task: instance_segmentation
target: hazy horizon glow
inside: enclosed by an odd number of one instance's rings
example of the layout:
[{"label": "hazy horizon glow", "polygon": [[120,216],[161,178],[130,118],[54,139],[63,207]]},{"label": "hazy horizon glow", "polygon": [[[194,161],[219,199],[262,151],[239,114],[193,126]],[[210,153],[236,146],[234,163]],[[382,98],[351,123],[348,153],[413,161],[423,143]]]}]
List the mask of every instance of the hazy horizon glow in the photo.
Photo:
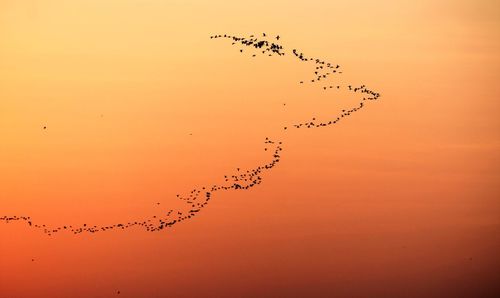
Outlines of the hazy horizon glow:
[{"label": "hazy horizon glow", "polygon": [[[0,215],[26,215],[45,225],[101,225],[149,217],[183,206],[175,195],[189,193],[194,187],[216,183],[237,168],[250,169],[271,160],[270,151],[263,151],[265,138],[282,141],[284,150],[278,166],[265,173],[262,184],[247,191],[219,192],[197,217],[161,233],[147,233],[140,229],[76,235],[63,233],[49,237],[18,222],[0,223],[0,297],[113,297],[118,294],[125,297],[355,297],[408,296],[412,297],[489,296],[500,292],[496,282],[500,276],[500,185],[500,119],[499,115],[500,31],[499,5],[493,1],[377,1],[283,1],[267,2],[187,1],[0,1]],[[214,34],[248,35],[265,33],[279,37],[282,44],[343,67],[338,83],[364,84],[383,96],[334,127],[297,130],[283,138],[283,127],[312,118],[324,119],[356,104],[358,98],[347,92],[330,93],[312,84],[304,86],[298,82],[310,76],[311,68],[291,57],[252,57],[226,41],[209,39]]]}]

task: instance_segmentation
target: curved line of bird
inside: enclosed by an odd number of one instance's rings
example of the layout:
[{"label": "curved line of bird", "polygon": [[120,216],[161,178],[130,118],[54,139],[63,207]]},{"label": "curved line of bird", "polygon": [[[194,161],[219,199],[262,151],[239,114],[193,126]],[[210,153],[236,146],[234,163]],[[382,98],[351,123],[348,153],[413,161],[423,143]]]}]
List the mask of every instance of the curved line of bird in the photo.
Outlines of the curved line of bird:
[{"label": "curved line of bird", "polygon": [[[28,216],[1,216],[0,221],[7,223],[14,221],[21,221],[34,228],[39,229],[49,236],[62,231],[78,234],[83,232],[94,233],[117,229],[124,229],[139,226],[150,232],[159,231],[169,228],[176,224],[193,218],[205,207],[212,198],[212,194],[218,191],[239,190],[247,190],[258,185],[263,181],[262,174],[276,166],[281,160],[282,142],[270,140],[267,136],[264,142],[266,152],[269,146],[273,146],[272,158],[269,162],[243,172],[240,168],[236,168],[236,174],[224,176],[224,183],[196,188],[183,197],[178,193],[177,198],[185,202],[187,206],[186,210],[175,210],[171,209],[159,216],[155,216],[142,220],[136,220],[108,225],[65,225],[53,227],[43,224],[37,224]],[[362,98],[357,105],[349,109],[342,110],[342,113],[321,121],[314,118],[291,125],[283,127],[284,132],[291,129],[326,127],[337,123],[363,108],[366,101],[373,101],[379,98],[380,94],[369,89],[364,84],[357,87],[350,85],[333,85],[324,83],[332,75],[342,73],[339,65],[324,61],[318,58],[307,57],[294,48],[290,53],[302,62],[313,63],[315,67],[313,77],[307,83],[323,83],[323,90],[347,90],[355,93],[362,94]],[[279,36],[274,37],[275,41],[266,39],[267,35],[263,33],[261,39],[251,35],[247,38],[225,34],[211,36],[210,39],[218,39],[222,38],[231,40],[233,45],[239,45],[252,48],[255,52],[251,55],[255,58],[257,54],[272,56],[285,56],[286,52],[282,45],[278,44]],[[305,84],[305,80],[298,83]],[[244,52],[242,47],[239,52]]]}]

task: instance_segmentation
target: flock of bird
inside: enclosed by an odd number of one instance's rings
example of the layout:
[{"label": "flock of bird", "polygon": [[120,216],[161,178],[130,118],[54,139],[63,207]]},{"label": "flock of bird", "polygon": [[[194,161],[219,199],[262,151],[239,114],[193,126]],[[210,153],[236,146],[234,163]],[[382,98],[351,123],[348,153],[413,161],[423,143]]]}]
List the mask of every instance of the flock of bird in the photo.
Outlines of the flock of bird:
[{"label": "flock of bird", "polygon": [[[247,170],[237,168],[234,174],[224,176],[223,182],[209,186],[197,187],[186,195],[177,194],[177,198],[186,203],[186,208],[181,210],[167,210],[160,215],[156,215],[144,220],[136,220],[108,225],[91,225],[87,224],[73,225],[64,225],[56,227],[36,223],[28,216],[1,216],[0,221],[7,223],[17,221],[21,221],[33,228],[39,229],[49,236],[64,231],[76,234],[85,233],[94,233],[134,227],[142,227],[149,232],[161,231],[174,225],[193,218],[206,206],[212,198],[213,194],[219,191],[240,190],[247,190],[262,183],[264,173],[270,170],[281,161],[282,142],[270,140],[267,136],[264,142],[266,152],[268,147],[272,147],[271,161]],[[342,74],[339,65],[324,61],[318,58],[308,57],[293,48],[291,54],[302,62],[311,63],[314,67],[313,76],[308,82],[322,85],[322,89],[345,90],[360,94],[360,99],[357,105],[327,119],[320,120],[315,118],[288,126],[282,127],[285,132],[292,129],[325,127],[335,124],[363,108],[366,101],[373,101],[379,98],[380,94],[369,89],[364,85],[357,86],[349,85],[330,85],[326,83],[330,76],[336,74]],[[226,35],[215,35],[209,38],[214,39],[229,39],[233,45],[241,46],[240,53],[244,52],[243,48],[248,47],[254,57],[259,54],[269,56],[285,56],[287,52],[279,43],[280,35],[270,39],[264,32],[260,38],[250,34],[249,38]],[[305,84],[305,80],[298,83]]]}]

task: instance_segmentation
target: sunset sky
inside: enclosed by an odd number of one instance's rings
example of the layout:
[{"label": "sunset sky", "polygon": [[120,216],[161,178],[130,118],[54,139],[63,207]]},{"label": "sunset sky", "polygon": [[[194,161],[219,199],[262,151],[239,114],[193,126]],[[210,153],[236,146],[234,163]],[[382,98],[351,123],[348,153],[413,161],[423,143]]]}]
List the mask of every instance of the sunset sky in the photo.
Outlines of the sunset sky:
[{"label": "sunset sky", "polygon": [[[500,297],[500,3],[496,1],[389,1],[281,0],[277,1],[175,0],[0,0],[0,216],[30,216],[34,222],[49,225],[106,225],[148,218],[182,206],[175,194],[187,194],[195,187],[220,183],[228,175],[266,163],[272,158],[263,143],[266,137],[284,143],[279,165],[263,174],[263,183],[250,190],[215,192],[211,201],[196,217],[154,234],[139,228],[73,235],[63,232],[50,236],[21,222],[0,222],[0,298],[49,297],[350,297]],[[364,84],[382,96],[336,125],[315,129],[282,130],[293,123],[336,116],[343,109],[350,108],[360,99],[347,92],[327,92],[313,84],[298,84],[310,79],[311,66],[292,57],[256,56],[227,40],[210,40],[211,34],[260,35],[265,32],[271,40],[279,34],[281,45],[341,66],[343,73],[331,79],[332,84]]]}]

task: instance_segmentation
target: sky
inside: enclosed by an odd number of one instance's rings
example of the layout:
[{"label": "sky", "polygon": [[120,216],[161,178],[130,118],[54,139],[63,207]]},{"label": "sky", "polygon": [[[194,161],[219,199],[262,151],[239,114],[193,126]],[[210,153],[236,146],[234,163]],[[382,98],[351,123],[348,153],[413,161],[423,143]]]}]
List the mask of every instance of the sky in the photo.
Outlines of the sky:
[{"label": "sky", "polygon": [[[263,174],[263,183],[246,191],[216,192],[208,205],[193,218],[162,231],[152,233],[138,227],[92,234],[59,233],[50,236],[21,222],[0,222],[0,297],[286,297],[498,297],[500,293],[500,102],[500,4],[496,1],[323,1],[198,1],[121,0],[27,1],[0,0],[0,216],[29,216],[38,223],[50,225],[106,225],[151,217],[182,206],[175,194],[187,194],[195,187],[217,183],[240,169],[250,169],[269,161],[271,152],[263,150],[265,137],[283,142],[280,164]],[[260,36],[265,32],[270,39],[279,34],[282,46],[341,65],[343,73],[332,79],[332,84],[364,84],[382,96],[338,124],[323,128],[283,131],[283,127],[315,117],[325,120],[358,100],[348,93],[326,92],[315,84],[298,84],[310,78],[310,66],[290,56],[255,56],[226,40],[209,38],[213,35]]]}]

